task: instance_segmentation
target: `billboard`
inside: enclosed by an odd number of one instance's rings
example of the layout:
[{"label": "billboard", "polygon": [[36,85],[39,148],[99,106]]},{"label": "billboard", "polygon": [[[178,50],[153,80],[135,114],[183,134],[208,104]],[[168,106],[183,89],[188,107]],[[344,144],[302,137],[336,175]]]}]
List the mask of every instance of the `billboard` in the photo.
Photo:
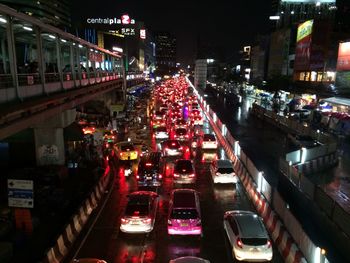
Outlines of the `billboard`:
[{"label": "billboard", "polygon": [[308,70],[309,68],[310,59],[311,47],[312,38],[313,20],[308,20],[298,26],[297,35],[297,39],[295,60],[294,69],[297,70]]},{"label": "billboard", "polygon": [[344,43],[339,43],[338,55],[337,66],[337,71],[350,71],[350,42],[342,42]]}]

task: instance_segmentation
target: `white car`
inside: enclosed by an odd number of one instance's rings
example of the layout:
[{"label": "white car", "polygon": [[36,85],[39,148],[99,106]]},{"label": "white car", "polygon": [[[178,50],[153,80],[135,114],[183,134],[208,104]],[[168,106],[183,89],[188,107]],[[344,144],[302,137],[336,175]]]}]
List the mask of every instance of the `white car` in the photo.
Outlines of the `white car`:
[{"label": "white car", "polygon": [[167,127],[157,127],[154,132],[155,138],[158,139],[167,139],[169,138],[169,134],[166,128]]},{"label": "white car", "polygon": [[262,220],[258,215],[250,211],[233,210],[225,212],[224,217],[224,228],[232,248],[232,254],[235,259],[239,261],[271,261],[273,256],[273,251],[272,244]]},{"label": "white car", "polygon": [[155,221],[158,204],[158,194],[154,192],[148,191],[139,191],[131,193],[128,197],[128,200],[124,214],[121,220],[120,230],[125,233],[147,233],[153,231]]},{"label": "white car", "polygon": [[201,145],[202,149],[217,149],[218,145],[216,138],[214,134],[204,134],[203,136]]},{"label": "white car", "polygon": [[227,160],[216,160],[212,162],[210,166],[210,170],[213,180],[214,183],[232,183],[236,184],[238,182],[238,178],[234,171],[233,166],[231,161],[226,159]]},{"label": "white car", "polygon": [[202,126],[203,124],[203,118],[200,116],[195,116],[197,117],[193,117],[193,125],[198,125]]},{"label": "white car", "polygon": [[169,261],[169,263],[210,263],[210,261],[202,258],[190,256],[184,256],[186,257],[182,257],[174,259]]}]

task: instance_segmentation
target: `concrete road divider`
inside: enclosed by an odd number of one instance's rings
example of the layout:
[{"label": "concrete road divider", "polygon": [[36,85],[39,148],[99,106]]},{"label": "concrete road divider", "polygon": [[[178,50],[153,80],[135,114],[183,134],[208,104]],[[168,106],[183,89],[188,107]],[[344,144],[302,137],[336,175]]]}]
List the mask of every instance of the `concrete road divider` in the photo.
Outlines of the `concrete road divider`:
[{"label": "concrete road divider", "polygon": [[[102,195],[104,194],[112,176],[109,172],[101,178],[90,195],[83,203],[71,220],[66,226],[64,232],[60,235],[58,237],[54,246],[47,250],[46,256],[43,260],[43,262],[48,263],[60,263],[64,261],[70,249],[73,245],[76,239],[87,222],[94,209],[96,208],[98,204],[102,199]],[[110,169],[107,170],[110,171]]]}]

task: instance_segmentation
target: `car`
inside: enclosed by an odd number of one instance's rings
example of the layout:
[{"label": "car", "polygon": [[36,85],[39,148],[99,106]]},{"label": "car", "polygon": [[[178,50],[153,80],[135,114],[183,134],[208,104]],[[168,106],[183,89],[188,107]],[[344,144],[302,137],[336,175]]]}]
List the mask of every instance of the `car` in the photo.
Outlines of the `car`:
[{"label": "car", "polygon": [[191,109],[194,110],[194,109],[199,110],[199,104],[195,102],[194,101],[191,105]]},{"label": "car", "polygon": [[174,139],[181,140],[179,141],[184,141],[189,139],[189,134],[186,128],[176,128],[174,132]]},{"label": "car", "polygon": [[125,233],[148,233],[153,230],[156,217],[157,210],[158,204],[158,194],[154,192],[150,191],[138,191],[132,193],[128,195],[128,199],[126,207],[123,216],[121,217],[121,221],[120,230]]},{"label": "car", "polygon": [[155,129],[159,127],[166,127],[166,121],[163,119],[154,119],[156,120],[152,120],[151,123],[152,128]]},{"label": "car", "polygon": [[183,118],[183,114],[182,114],[181,110],[173,110],[172,112],[171,110],[170,118],[171,116],[172,120],[177,119],[181,119]]},{"label": "car", "polygon": [[82,130],[84,134],[85,135],[90,134],[94,134],[96,131],[96,127],[94,126],[85,126]]},{"label": "car", "polygon": [[202,231],[201,214],[200,207],[199,196],[198,192],[192,189],[176,189],[171,192],[171,195],[169,204],[168,221],[167,229],[169,235],[197,235],[202,236]]},{"label": "car", "polygon": [[204,134],[201,141],[201,145],[202,149],[217,149],[218,145],[216,138],[214,134]]},{"label": "car", "polygon": [[123,141],[125,142],[121,142],[114,145],[115,152],[116,152],[120,161],[126,161],[137,160],[139,156],[139,153],[132,143],[127,141]]},{"label": "car", "polygon": [[115,143],[117,138],[116,134],[112,132],[105,132],[103,139],[104,139],[104,142],[111,143]]},{"label": "car", "polygon": [[210,166],[210,170],[213,180],[214,183],[232,183],[236,184],[238,182],[238,178],[235,172],[234,171],[232,163],[230,160],[224,159],[226,160],[216,160],[212,162]]},{"label": "car", "polygon": [[139,162],[136,178],[139,186],[160,186],[162,182],[163,176],[161,172],[162,165],[161,164],[161,153],[159,152],[152,152],[148,154],[148,155],[141,159],[140,164]]},{"label": "car", "polygon": [[161,144],[162,148],[162,152],[163,156],[182,156],[183,154],[183,148],[178,140],[169,140],[165,141]]},{"label": "car", "polygon": [[169,134],[166,128],[166,127],[161,126],[154,129],[154,135],[155,139],[167,139],[169,138]]},{"label": "car", "polygon": [[95,258],[83,258],[79,259],[75,259],[70,263],[108,263],[104,260]]},{"label": "car", "polygon": [[196,179],[196,176],[194,166],[192,160],[184,159],[179,159],[175,161],[173,176],[174,180],[174,184],[191,184],[195,183]]},{"label": "car", "polygon": [[235,259],[239,261],[271,261],[273,256],[272,244],[262,220],[258,215],[250,211],[233,210],[225,212],[224,217],[224,228],[229,241],[232,247],[232,254]]},{"label": "car", "polygon": [[192,118],[197,116],[201,116],[201,114],[199,110],[197,109],[193,109],[190,114],[191,119]]},{"label": "car", "polygon": [[218,159],[218,154],[216,149],[210,149],[208,150],[202,150],[201,153],[201,162],[204,163],[212,163],[210,162],[214,161]]},{"label": "car", "polygon": [[190,256],[186,256],[184,257],[180,257],[169,261],[169,263],[210,263],[210,261],[202,258]]},{"label": "car", "polygon": [[174,127],[175,129],[179,128],[183,128],[187,129],[188,128],[188,124],[186,120],[182,119],[177,119],[175,122]]},{"label": "car", "polygon": [[204,122],[203,123],[203,118],[200,116],[194,116],[192,119],[193,126],[194,125],[198,125],[202,126]]}]

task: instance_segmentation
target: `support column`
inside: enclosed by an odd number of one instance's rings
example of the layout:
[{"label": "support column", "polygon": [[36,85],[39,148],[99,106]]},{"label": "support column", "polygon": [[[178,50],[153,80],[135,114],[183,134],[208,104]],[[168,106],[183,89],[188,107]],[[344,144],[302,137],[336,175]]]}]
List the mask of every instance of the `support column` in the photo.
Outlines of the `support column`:
[{"label": "support column", "polygon": [[36,160],[38,166],[54,165],[65,165],[65,155],[64,138],[63,129],[69,125],[75,120],[76,116],[76,110],[74,109],[72,110],[68,110],[49,119],[43,120],[43,122],[34,126],[34,134],[36,154]]}]

